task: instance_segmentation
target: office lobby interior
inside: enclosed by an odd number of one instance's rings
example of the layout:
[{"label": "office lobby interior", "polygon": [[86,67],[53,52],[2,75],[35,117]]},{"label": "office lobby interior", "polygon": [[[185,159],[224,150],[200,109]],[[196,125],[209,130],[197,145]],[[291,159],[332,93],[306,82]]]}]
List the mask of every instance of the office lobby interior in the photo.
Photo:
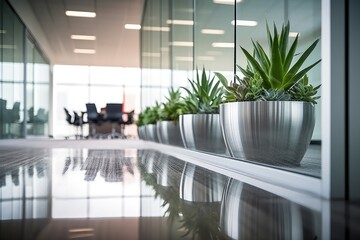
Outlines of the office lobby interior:
[{"label": "office lobby interior", "polygon": [[[0,0],[0,239],[54,239],[122,239],[126,240],[147,239],[360,239],[360,126],[359,90],[360,32],[358,28],[360,3],[356,0],[43,0]],[[284,81],[275,80],[281,75]]]}]

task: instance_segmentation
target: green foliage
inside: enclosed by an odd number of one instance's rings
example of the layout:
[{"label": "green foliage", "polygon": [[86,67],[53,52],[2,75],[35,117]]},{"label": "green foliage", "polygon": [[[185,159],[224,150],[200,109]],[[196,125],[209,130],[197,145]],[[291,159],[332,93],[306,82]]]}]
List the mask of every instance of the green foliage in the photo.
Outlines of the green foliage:
[{"label": "green foliage", "polygon": [[[319,60],[301,70],[302,66],[316,46],[320,39],[315,40],[302,54],[296,54],[298,42],[298,34],[288,49],[290,24],[282,25],[280,35],[274,23],[273,37],[267,24],[267,35],[269,46],[269,54],[266,53],[260,43],[252,41],[254,49],[253,56],[247,50],[242,47],[241,48],[247,59],[248,63],[246,69],[237,66],[244,75],[243,80],[236,76],[234,82],[229,85],[227,79],[219,73],[215,73],[227,90],[225,97],[226,101],[252,101],[256,100],[277,101],[286,99],[296,101],[306,101],[315,104],[318,97],[314,97],[320,86],[314,87],[308,84],[308,80],[306,75],[308,71],[318,64],[322,60]],[[296,55],[299,55],[297,61],[293,61]]]},{"label": "green foliage", "polygon": [[298,101],[305,101],[310,102],[314,104],[316,104],[316,100],[320,98],[320,96],[315,96],[317,93],[321,85],[319,85],[315,87],[310,84],[308,84],[308,78],[306,74],[303,79],[295,84],[290,90],[291,96],[293,100]]},{"label": "green foliage", "polygon": [[136,123],[137,126],[140,127],[144,125],[143,119],[144,117],[144,115],[142,111],[141,113],[139,113],[137,122]]},{"label": "green foliage", "polygon": [[215,76],[211,78],[209,71],[209,76],[206,76],[205,68],[203,68],[201,78],[199,74],[198,69],[196,69],[196,81],[188,79],[191,86],[191,90],[183,87],[183,88],[189,95],[184,99],[185,103],[185,112],[193,114],[199,113],[203,113],[210,114],[219,112],[219,105],[222,101],[223,93],[223,87],[220,86],[220,82],[214,82]]},{"label": "green foliage", "polygon": [[185,104],[181,97],[181,94],[180,89],[175,90],[171,87],[168,92],[169,96],[169,97],[166,98],[167,100],[168,101],[162,104],[162,108],[160,112],[160,118],[161,120],[170,121],[178,121],[179,115],[184,114],[186,110],[185,108]]},{"label": "green foliage", "polygon": [[143,125],[151,124],[155,124],[156,122],[160,120],[160,105],[157,101],[155,105],[156,106],[150,107],[146,107],[144,111],[140,114],[142,114],[142,121]]}]

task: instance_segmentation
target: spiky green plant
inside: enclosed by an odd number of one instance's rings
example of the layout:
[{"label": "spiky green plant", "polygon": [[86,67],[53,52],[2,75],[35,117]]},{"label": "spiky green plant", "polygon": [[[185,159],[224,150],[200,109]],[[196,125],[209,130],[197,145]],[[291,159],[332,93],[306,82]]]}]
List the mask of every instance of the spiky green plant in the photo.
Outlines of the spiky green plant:
[{"label": "spiky green plant", "polygon": [[208,77],[206,74],[205,68],[202,69],[201,77],[200,77],[198,69],[196,69],[196,80],[192,80],[188,79],[191,86],[191,90],[187,89],[189,88],[181,87],[188,93],[188,97],[184,98],[185,104],[185,109],[186,113],[196,114],[197,113],[201,113],[210,114],[219,112],[219,105],[222,101],[223,93],[223,88],[218,80],[215,84],[215,76],[210,77],[210,71]]},{"label": "spiky green plant", "polygon": [[[228,101],[272,100],[279,100],[286,99],[289,94],[290,100],[299,101],[307,101],[312,103],[316,103],[316,99],[315,95],[320,86],[314,87],[305,80],[307,72],[319,63],[321,59],[301,70],[302,66],[314,49],[319,41],[319,39],[315,40],[302,54],[296,54],[298,42],[298,34],[289,48],[289,42],[290,22],[283,26],[280,35],[274,23],[274,35],[273,37],[267,24],[267,35],[269,47],[269,54],[266,53],[260,43],[252,41],[254,49],[254,54],[252,55],[242,47],[241,48],[247,59],[248,65],[246,68],[238,67],[244,76],[243,80],[236,76],[235,82],[228,86],[228,82],[224,76],[219,73],[215,73],[227,90],[229,94],[236,95],[231,98],[227,97]],[[249,90],[250,86],[256,89],[255,94],[249,95],[249,92],[254,92]],[[303,85],[307,90],[293,89],[300,87],[299,83],[302,84],[307,83]],[[293,60],[296,55],[300,55],[296,62]],[[259,77],[261,80],[261,88],[259,88]],[[240,90],[237,85],[241,86]]]},{"label": "spiky green plant", "polygon": [[160,113],[160,118],[161,120],[170,121],[178,121],[180,115],[184,113],[185,113],[185,104],[182,98],[181,99],[181,94],[180,89],[175,90],[171,87],[170,89],[169,87],[168,97],[166,97],[167,102],[163,103],[162,106]]},{"label": "spiky green plant", "polygon": [[155,105],[156,106],[150,107],[146,107],[144,111],[142,113],[142,121],[143,125],[150,124],[154,124],[158,121],[160,120],[160,105],[157,101]]}]

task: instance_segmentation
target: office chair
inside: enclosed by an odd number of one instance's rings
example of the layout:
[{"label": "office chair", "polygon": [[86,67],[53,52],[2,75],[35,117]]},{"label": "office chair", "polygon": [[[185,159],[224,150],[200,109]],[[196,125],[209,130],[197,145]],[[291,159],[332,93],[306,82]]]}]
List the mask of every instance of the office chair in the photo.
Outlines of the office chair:
[{"label": "office chair", "polygon": [[89,137],[96,138],[100,137],[100,135],[96,133],[96,125],[98,125],[101,123],[102,119],[98,113],[96,105],[93,103],[87,103],[86,105],[88,124],[89,122],[89,127],[91,130],[91,134],[89,131]]},{"label": "office chair", "polygon": [[112,126],[111,131],[111,138],[116,138],[118,137],[123,138],[124,136],[122,130],[120,133],[116,132],[116,124],[120,124],[121,128],[121,130],[124,123],[124,122],[122,118],[123,113],[122,110],[122,104],[114,103],[110,103],[106,104],[106,114],[105,118],[106,120],[111,122]]},{"label": "office chair", "polygon": [[[132,111],[128,112],[127,115],[127,119],[124,123],[123,125],[124,129],[123,127],[123,131],[125,134],[125,126],[128,125],[134,124],[135,120],[134,118],[135,112],[133,109]],[[128,138],[128,136],[126,135],[123,137]]]},{"label": "office chair", "polygon": [[[74,119],[71,115],[69,111],[65,108],[64,109],[66,117],[66,121],[71,125],[76,127],[76,133],[75,135],[65,136],[65,139],[69,139],[71,137],[75,137],[75,139],[81,138],[81,136],[82,135],[78,134],[78,128],[80,125],[80,120],[76,118],[75,114],[74,115]],[[76,115],[79,116],[77,113]]]}]

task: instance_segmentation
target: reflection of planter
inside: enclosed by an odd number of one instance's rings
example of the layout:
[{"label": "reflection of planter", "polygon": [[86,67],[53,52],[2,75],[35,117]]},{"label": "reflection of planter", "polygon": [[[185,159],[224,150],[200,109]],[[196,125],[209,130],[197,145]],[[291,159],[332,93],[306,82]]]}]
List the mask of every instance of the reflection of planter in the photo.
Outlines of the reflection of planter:
[{"label": "reflection of planter", "polygon": [[255,102],[241,102],[225,103],[220,105],[220,122],[225,141],[231,156],[247,160],[251,160],[269,164],[290,165],[299,165],[309,145],[314,127],[315,122],[314,107],[311,103],[290,101],[259,101]]},{"label": "reflection of planter", "polygon": [[168,144],[177,146],[184,147],[181,137],[180,128],[179,123],[174,121],[161,121],[157,122],[157,131],[159,142],[163,144]]},{"label": "reflection of planter", "polygon": [[179,188],[180,182],[181,177],[184,166],[184,161],[180,160],[176,158],[165,154],[162,154],[157,162],[157,184],[158,184],[164,187],[174,187]]},{"label": "reflection of planter", "polygon": [[184,169],[182,173],[180,187],[180,198],[186,201],[193,202],[220,202],[222,197],[223,190],[226,184],[228,177],[225,176],[219,173],[213,172],[209,170],[203,168],[190,163],[185,163]]},{"label": "reflection of planter", "polygon": [[157,131],[156,124],[149,124],[145,125],[146,138],[148,141],[159,142],[157,135]]},{"label": "reflection of planter", "polygon": [[319,212],[314,212],[288,200],[263,190],[241,182],[231,179],[228,183],[224,192],[224,196],[221,206],[221,211],[220,224],[223,231],[228,237],[227,239],[317,239],[321,239],[321,216]]},{"label": "reflection of planter", "polygon": [[219,114],[188,114],[184,115],[180,115],[179,119],[182,139],[186,148],[194,150],[198,150],[203,151],[221,154],[226,154],[226,148],[221,130],[219,119]]}]

